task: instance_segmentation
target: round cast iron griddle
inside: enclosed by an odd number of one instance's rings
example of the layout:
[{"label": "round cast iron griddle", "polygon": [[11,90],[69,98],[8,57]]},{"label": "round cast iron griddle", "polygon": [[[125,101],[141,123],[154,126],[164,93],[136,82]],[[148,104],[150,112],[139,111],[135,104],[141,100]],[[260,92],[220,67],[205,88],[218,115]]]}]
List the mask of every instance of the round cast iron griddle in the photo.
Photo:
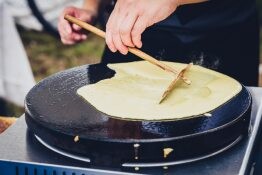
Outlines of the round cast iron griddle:
[{"label": "round cast iron griddle", "polygon": [[[25,101],[26,117],[26,121],[28,126],[31,131],[50,145],[74,153],[91,158],[91,163],[106,166],[117,166],[126,163],[179,161],[213,153],[231,144],[238,138],[246,133],[248,129],[251,107],[251,97],[247,89],[243,86],[242,91],[226,103],[210,112],[212,117],[202,116],[183,120],[171,121],[130,121],[113,118],[97,110],[91,105],[76,94],[77,89],[87,84],[95,83],[100,80],[114,76],[115,72],[107,67],[105,64],[97,64],[78,67],[57,73],[39,82],[28,94]],[[163,158],[163,148],[171,148],[175,150],[167,157]],[[74,136],[79,136],[80,140],[74,143]]]}]

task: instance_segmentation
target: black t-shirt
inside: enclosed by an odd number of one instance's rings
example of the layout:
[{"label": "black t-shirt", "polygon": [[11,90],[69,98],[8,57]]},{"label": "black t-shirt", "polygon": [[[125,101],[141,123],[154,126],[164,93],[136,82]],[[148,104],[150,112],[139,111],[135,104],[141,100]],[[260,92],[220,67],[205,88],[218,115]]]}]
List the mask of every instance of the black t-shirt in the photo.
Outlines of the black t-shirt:
[{"label": "black t-shirt", "polygon": [[249,17],[255,13],[256,9],[255,4],[255,0],[211,0],[206,2],[194,4],[185,5],[181,6],[170,16],[166,19],[156,24],[155,26],[170,31],[175,35],[183,42],[189,42],[209,33],[217,30],[221,30],[230,27],[232,27],[238,24],[245,22]]}]

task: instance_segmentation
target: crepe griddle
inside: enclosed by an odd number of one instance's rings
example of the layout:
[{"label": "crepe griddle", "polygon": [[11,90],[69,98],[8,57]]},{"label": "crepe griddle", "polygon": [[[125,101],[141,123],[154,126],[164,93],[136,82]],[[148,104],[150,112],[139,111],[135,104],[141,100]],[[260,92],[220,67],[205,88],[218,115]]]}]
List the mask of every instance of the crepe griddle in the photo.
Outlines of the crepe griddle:
[{"label": "crepe griddle", "polygon": [[[107,67],[106,64],[102,64],[87,65],[66,70],[53,75],[43,80],[33,87],[27,95],[25,102],[25,114],[28,127],[42,142],[54,148],[73,154],[88,158],[90,164],[102,166],[150,167],[174,165],[208,157],[218,153],[232,146],[246,134],[248,129],[251,109],[251,96],[245,87],[233,98],[219,107],[209,112],[213,116],[209,117],[204,115],[183,120],[153,121],[138,121],[125,120],[110,116],[97,110],[76,93],[77,89],[85,85],[95,83],[101,80],[114,76],[115,72]],[[168,148],[172,148],[172,152],[164,157],[164,151]],[[75,142],[74,138],[79,135],[79,141]]]}]

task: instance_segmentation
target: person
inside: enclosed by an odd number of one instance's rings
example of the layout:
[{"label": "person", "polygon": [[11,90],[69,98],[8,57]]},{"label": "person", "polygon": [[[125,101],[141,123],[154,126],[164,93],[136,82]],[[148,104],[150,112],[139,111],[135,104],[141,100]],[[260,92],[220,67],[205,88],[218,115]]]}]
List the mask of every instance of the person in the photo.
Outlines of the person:
[{"label": "person", "polygon": [[[106,24],[106,46],[102,58],[102,62],[109,63],[125,62],[138,60],[142,60],[128,52],[127,47],[136,47],[156,58],[162,60],[187,63],[192,62],[228,75],[236,79],[247,86],[258,86],[259,44],[259,30],[258,17],[255,5],[255,0],[184,0],[116,0],[114,4],[112,11]],[[64,19],[64,15],[68,14],[89,23],[94,24],[96,18],[104,11],[107,4],[112,3],[110,0],[85,0],[82,8],[70,7],[65,8],[59,19],[58,28],[61,37],[61,41],[65,44],[70,45],[78,43],[87,39],[88,37],[76,24],[71,24]]]}]

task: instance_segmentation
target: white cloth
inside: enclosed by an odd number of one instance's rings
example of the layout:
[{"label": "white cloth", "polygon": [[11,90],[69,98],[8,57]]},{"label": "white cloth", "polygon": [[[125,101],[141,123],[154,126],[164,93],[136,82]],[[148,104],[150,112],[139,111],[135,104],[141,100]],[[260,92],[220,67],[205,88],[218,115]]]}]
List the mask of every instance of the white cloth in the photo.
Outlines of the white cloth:
[{"label": "white cloth", "polygon": [[0,97],[20,106],[23,106],[25,97],[29,90],[34,86],[35,82],[28,60],[28,58],[26,54],[20,38],[18,33],[13,19],[9,12],[8,6],[3,3],[3,1],[0,1]]},{"label": "white cloth", "polygon": [[[38,31],[42,30],[42,26],[32,14],[30,7],[28,5],[27,0],[4,0],[8,6],[10,12],[14,18],[16,23],[17,23],[28,29],[33,29]],[[67,0],[35,0],[37,6],[42,13],[46,20],[50,22],[55,27],[57,26],[57,22],[59,14],[61,13],[66,6],[74,6],[81,7],[83,3],[83,0],[73,0],[75,1]]]}]

